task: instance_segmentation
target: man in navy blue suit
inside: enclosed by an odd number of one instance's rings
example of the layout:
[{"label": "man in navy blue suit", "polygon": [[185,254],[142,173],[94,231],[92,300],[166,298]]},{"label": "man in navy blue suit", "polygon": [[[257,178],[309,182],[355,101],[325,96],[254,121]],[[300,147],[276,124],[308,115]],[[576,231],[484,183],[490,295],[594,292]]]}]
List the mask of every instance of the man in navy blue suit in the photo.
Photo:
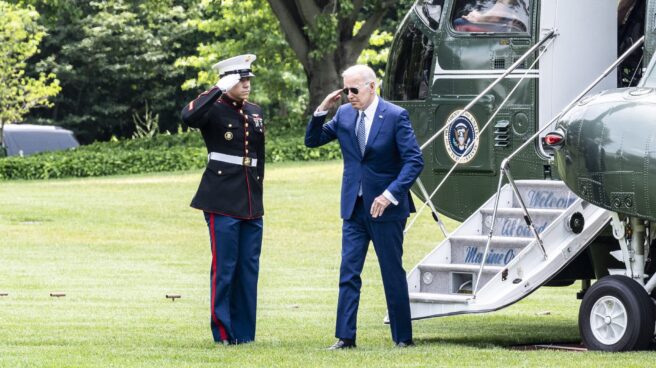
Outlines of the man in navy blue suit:
[{"label": "man in navy blue suit", "polygon": [[[342,241],[342,258],[340,270],[339,294],[335,337],[339,340],[329,349],[355,348],[356,344],[356,326],[361,284],[361,273],[370,241],[372,241],[379,261],[386,298],[392,336],[396,346],[405,347],[413,345],[408,290],[405,271],[402,264],[403,245],[403,230],[410,212],[415,210],[409,190],[423,168],[423,160],[407,111],[378,97],[376,93],[376,77],[374,71],[366,65],[354,65],[342,73],[344,88],[330,93],[316,110],[306,129],[305,144],[309,147],[317,147],[338,139],[344,159],[344,168],[341,193]],[[341,97],[341,93],[345,93],[349,103],[340,106],[332,120],[324,124],[328,110],[334,107]]]}]

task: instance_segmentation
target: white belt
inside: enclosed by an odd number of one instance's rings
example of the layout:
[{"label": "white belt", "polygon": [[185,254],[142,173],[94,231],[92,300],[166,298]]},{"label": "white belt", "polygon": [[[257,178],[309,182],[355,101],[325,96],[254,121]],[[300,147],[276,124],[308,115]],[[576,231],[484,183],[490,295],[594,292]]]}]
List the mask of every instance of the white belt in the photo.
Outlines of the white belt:
[{"label": "white belt", "polygon": [[230,155],[225,154],[216,152],[212,152],[208,154],[208,159],[227,163],[252,167],[257,167],[257,159],[255,158],[245,157]]}]

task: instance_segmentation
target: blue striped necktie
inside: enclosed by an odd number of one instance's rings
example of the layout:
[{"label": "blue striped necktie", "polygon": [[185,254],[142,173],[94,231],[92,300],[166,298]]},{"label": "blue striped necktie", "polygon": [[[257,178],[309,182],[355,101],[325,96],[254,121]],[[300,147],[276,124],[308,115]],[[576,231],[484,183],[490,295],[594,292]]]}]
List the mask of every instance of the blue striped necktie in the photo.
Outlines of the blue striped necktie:
[{"label": "blue striped necktie", "polygon": [[360,150],[362,155],[364,154],[366,143],[365,121],[365,114],[366,113],[362,112],[359,121],[356,134]]}]

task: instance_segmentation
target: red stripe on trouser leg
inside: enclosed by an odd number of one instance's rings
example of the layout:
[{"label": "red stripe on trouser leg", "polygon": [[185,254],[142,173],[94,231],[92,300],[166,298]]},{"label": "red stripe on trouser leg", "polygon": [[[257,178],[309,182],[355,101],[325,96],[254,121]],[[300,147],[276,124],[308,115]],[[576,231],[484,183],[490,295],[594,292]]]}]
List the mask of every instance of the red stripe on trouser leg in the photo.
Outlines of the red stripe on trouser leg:
[{"label": "red stripe on trouser leg", "polygon": [[211,315],[213,320],[219,329],[221,340],[228,340],[227,334],[223,325],[219,320],[216,315],[215,310],[216,288],[216,280],[218,271],[217,268],[217,255],[215,229],[215,216],[212,212],[210,215],[210,228],[212,252],[212,269],[213,273],[212,286]]}]

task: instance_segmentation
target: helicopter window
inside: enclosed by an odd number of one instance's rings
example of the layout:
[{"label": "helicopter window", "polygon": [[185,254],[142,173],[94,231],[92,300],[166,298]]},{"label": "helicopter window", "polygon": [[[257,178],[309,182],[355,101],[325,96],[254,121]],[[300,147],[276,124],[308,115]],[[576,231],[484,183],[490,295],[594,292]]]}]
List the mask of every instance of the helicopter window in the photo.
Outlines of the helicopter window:
[{"label": "helicopter window", "polygon": [[443,6],[444,0],[418,0],[415,6],[416,12],[422,20],[433,30],[437,30],[441,18],[441,14]]},{"label": "helicopter window", "polygon": [[457,0],[452,20],[453,27],[457,32],[478,33],[527,33],[529,29],[530,0]]},{"label": "helicopter window", "polygon": [[432,41],[425,35],[413,24],[409,24],[402,32],[397,42],[397,46],[393,48],[390,58],[390,74],[388,95],[391,99],[399,101],[410,100],[423,100],[428,96],[430,81],[430,74],[434,47]]}]

